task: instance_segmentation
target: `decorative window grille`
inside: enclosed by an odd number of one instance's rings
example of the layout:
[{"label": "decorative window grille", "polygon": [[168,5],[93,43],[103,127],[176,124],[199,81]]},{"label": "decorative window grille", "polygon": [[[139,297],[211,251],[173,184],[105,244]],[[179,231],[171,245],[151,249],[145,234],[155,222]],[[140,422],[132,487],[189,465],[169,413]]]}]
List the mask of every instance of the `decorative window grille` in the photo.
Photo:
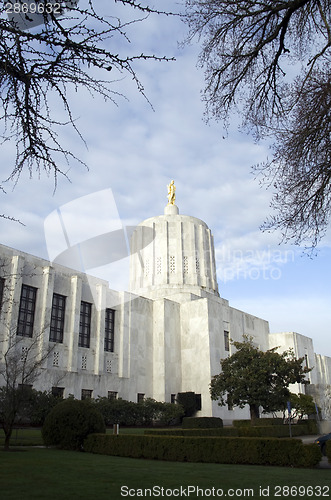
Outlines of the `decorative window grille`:
[{"label": "decorative window grille", "polygon": [[87,355],[82,355],[81,364],[81,369],[86,370],[87,368]]},{"label": "decorative window grille", "polygon": [[59,365],[59,352],[54,352],[53,355],[53,365],[54,367],[58,367]]},{"label": "decorative window grille", "polygon": [[145,264],[145,276],[146,278],[149,274],[150,270],[150,264],[149,259],[146,259]]},{"label": "decorative window grille", "polygon": [[17,331],[17,336],[29,337],[31,338],[33,334],[33,330],[35,310],[37,290],[36,288],[26,285],[22,285],[21,295],[20,300],[19,313]]},{"label": "decorative window grille", "polygon": [[108,373],[112,373],[112,360],[107,360],[106,365],[106,372]]},{"label": "decorative window grille", "polygon": [[79,346],[89,348],[90,346],[91,319],[91,315],[92,305],[89,303],[82,301],[81,304],[80,314],[79,337]]},{"label": "decorative window grille", "polygon": [[183,258],[183,272],[184,274],[188,274],[188,258],[189,257],[185,256]]},{"label": "decorative window grille", "polygon": [[22,346],[21,356],[20,360],[23,362],[25,362],[27,358],[29,350],[28,347]]},{"label": "decorative window grille", "polygon": [[107,308],[105,312],[105,328],[104,347],[104,351],[109,352],[114,352],[114,322],[115,312],[113,309],[109,309]]},{"label": "decorative window grille", "polygon": [[54,292],[53,296],[51,318],[50,333],[49,340],[52,342],[63,343],[64,324],[65,316],[66,297],[55,293]]},{"label": "decorative window grille", "polygon": [[200,263],[199,258],[196,258],[196,273],[199,273],[200,271]]},{"label": "decorative window grille", "polygon": [[175,256],[170,256],[170,266],[169,264],[170,269],[170,273],[175,273],[176,269],[175,260]]},{"label": "decorative window grille", "polygon": [[161,274],[162,270],[162,259],[161,257],[157,257],[156,268],[158,276],[159,275]]}]

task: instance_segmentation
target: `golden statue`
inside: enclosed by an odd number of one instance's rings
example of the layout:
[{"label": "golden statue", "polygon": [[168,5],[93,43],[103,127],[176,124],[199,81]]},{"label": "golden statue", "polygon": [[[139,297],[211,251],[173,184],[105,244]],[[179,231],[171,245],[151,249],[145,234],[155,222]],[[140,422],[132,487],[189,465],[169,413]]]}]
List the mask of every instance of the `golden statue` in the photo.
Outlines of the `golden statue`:
[{"label": "golden statue", "polygon": [[171,180],[170,184],[167,186],[168,190],[168,205],[174,205],[175,203],[175,198],[176,198],[175,194],[176,188],[174,182],[174,180]]}]

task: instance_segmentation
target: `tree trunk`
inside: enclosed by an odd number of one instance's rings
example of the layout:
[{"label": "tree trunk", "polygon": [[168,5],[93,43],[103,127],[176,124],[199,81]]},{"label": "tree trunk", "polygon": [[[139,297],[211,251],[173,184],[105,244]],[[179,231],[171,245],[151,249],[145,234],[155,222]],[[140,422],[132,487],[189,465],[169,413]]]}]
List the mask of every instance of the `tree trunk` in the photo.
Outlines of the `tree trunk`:
[{"label": "tree trunk", "polygon": [[250,412],[251,424],[254,425],[255,421],[255,420],[259,418],[259,406],[255,404],[251,404],[250,407]]},{"label": "tree trunk", "polygon": [[4,450],[5,451],[9,451],[10,440],[12,432],[12,428],[8,429],[5,429],[4,431],[5,435]]}]

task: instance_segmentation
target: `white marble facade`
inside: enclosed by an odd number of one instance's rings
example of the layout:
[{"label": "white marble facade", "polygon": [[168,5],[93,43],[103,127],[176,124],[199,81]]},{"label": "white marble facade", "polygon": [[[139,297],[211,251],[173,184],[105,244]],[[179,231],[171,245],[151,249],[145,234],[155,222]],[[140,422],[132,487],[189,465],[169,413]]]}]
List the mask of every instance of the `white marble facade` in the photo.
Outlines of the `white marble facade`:
[{"label": "white marble facade", "polygon": [[[61,391],[66,398],[71,394],[78,398],[85,397],[112,396],[134,401],[144,397],[170,402],[178,392],[191,391],[201,395],[201,416],[219,416],[228,421],[237,418],[249,418],[248,409],[227,409],[210,400],[209,385],[212,376],[220,372],[220,359],[230,355],[232,348],[227,339],[241,340],[243,334],[251,335],[262,350],[277,346],[282,350],[292,347],[298,357],[304,356],[309,367],[314,367],[309,376],[311,384],[310,389],[327,419],[331,418],[330,398],[331,388],[331,359],[314,353],[312,340],[296,333],[280,333],[270,334],[268,322],[231,307],[227,301],[219,296],[216,273],[213,238],[210,230],[204,222],[191,216],[180,215],[175,204],[166,207],[164,215],[153,217],[136,226],[131,242],[130,290],[126,293],[110,290],[107,282],[4,246],[0,246],[0,297],[2,305],[0,319],[2,361],[10,338],[14,338],[21,328],[17,348],[24,351],[38,338],[38,355],[52,346],[52,351],[43,364],[40,375],[34,382],[35,389]],[[35,304],[33,314],[22,313],[22,287]],[[25,329],[23,322],[30,320],[33,315],[33,326]],[[295,391],[302,392],[304,387],[295,387]]]}]

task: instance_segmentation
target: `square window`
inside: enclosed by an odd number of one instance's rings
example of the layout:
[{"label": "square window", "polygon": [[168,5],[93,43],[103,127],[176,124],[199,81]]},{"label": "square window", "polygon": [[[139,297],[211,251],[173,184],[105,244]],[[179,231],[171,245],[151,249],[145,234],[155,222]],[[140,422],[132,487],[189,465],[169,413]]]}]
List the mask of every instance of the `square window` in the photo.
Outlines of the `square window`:
[{"label": "square window", "polygon": [[82,389],[81,394],[81,398],[82,400],[87,399],[91,399],[92,397],[93,391],[91,390],[86,389]]},{"label": "square window", "polygon": [[62,387],[52,387],[52,395],[59,398],[63,398],[64,396],[64,388]]},{"label": "square window", "polygon": [[109,400],[113,400],[118,398],[118,392],[114,391],[108,391],[108,398]]}]

